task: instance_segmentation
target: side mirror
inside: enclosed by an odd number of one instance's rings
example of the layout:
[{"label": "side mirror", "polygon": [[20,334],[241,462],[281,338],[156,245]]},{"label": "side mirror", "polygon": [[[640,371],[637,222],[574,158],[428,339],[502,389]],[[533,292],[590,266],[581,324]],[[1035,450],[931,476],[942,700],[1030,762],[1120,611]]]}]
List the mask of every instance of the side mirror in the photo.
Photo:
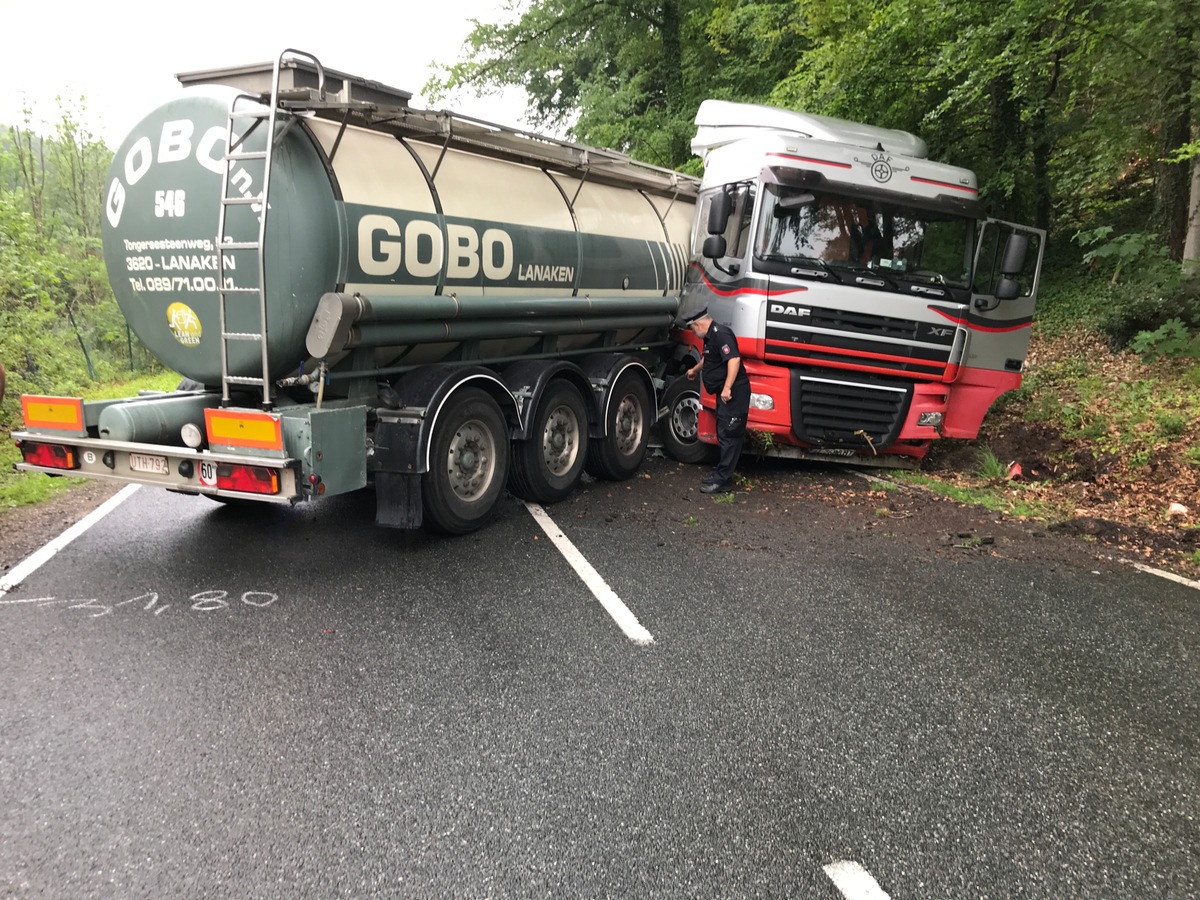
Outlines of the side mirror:
[{"label": "side mirror", "polygon": [[732,196],[724,190],[713,197],[710,205],[708,223],[708,234],[713,235],[719,235],[725,232],[732,209]]},{"label": "side mirror", "polygon": [[1010,300],[1015,299],[1021,295],[1021,287],[1018,281],[1006,275],[1001,275],[995,291],[995,296],[997,300]]},{"label": "side mirror", "polygon": [[727,244],[725,238],[719,233],[713,234],[706,238],[703,247],[703,254],[706,258],[715,260],[723,258],[726,254],[727,248]]},{"label": "side mirror", "polygon": [[1009,235],[1006,242],[1000,271],[1003,276],[1014,276],[1019,274],[1023,271],[1029,243],[1028,235],[1014,233]]}]

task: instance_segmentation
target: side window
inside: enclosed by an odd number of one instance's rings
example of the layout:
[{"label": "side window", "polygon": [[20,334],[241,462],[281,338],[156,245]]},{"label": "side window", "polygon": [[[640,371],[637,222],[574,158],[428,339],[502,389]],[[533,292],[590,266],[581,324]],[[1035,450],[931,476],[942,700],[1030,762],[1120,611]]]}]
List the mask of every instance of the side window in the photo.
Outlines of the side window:
[{"label": "side window", "polygon": [[[755,193],[748,185],[735,185],[733,193],[733,204],[729,219],[723,234],[727,247],[726,256],[744,258],[747,251],[751,229]],[[702,253],[704,241],[708,236],[707,227],[712,200],[717,192],[713,191],[706,194],[699,199],[693,231],[692,253],[697,256]]]},{"label": "side window", "polygon": [[694,256],[702,255],[703,246],[707,236],[707,225],[713,194],[709,193],[700,197],[696,210],[696,215],[692,231],[693,241],[691,251]]},{"label": "side window", "polygon": [[1017,232],[1029,238],[1029,245],[1022,271],[1015,276],[1020,286],[1020,296],[1029,297],[1034,287],[1037,266],[1040,254],[1040,235],[1035,232],[1015,229],[1005,223],[990,221],[984,223],[978,244],[973,289],[978,294],[995,294],[1002,274],[1000,270],[1008,237]]},{"label": "side window", "polygon": [[733,214],[731,218],[731,227],[737,229],[732,236],[726,235],[732,249],[730,254],[739,258],[744,258],[747,253],[752,222],[755,194],[752,188],[748,186],[741,186],[735,201]]}]

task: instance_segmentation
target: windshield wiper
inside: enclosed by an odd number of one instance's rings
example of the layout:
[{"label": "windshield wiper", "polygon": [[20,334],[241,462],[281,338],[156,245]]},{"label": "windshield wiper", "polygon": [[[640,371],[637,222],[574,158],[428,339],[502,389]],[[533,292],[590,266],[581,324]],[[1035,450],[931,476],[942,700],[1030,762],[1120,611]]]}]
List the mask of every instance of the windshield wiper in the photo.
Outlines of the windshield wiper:
[{"label": "windshield wiper", "polygon": [[788,266],[791,274],[797,276],[824,280],[831,277],[841,281],[834,269],[825,262],[816,258],[769,254],[758,254],[758,258],[765,261],[780,263]]},{"label": "windshield wiper", "polygon": [[838,266],[842,271],[854,274],[853,283],[869,287],[888,287],[895,291],[899,290],[898,286],[894,280],[877,270],[864,266],[852,265]]}]

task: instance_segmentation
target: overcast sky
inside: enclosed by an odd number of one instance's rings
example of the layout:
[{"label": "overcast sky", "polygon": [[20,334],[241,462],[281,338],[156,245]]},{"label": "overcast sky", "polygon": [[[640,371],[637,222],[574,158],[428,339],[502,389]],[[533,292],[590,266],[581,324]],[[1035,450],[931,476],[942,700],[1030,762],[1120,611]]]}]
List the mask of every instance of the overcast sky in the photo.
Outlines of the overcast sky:
[{"label": "overcast sky", "polygon": [[258,0],[191,2],[163,0],[0,0],[0,55],[4,68],[0,90],[0,124],[23,124],[22,107],[33,107],[35,130],[49,132],[60,117],[55,97],[85,98],[84,122],[114,150],[142,116],[181,91],[175,73],[271,60],[287,47],[313,53],[324,66],[414,92],[414,105],[443,107],[502,124],[521,126],[525,99],[519,90],[498,98],[467,96],[432,105],[420,94],[434,62],[457,62],[472,19],[499,21],[505,0]]}]

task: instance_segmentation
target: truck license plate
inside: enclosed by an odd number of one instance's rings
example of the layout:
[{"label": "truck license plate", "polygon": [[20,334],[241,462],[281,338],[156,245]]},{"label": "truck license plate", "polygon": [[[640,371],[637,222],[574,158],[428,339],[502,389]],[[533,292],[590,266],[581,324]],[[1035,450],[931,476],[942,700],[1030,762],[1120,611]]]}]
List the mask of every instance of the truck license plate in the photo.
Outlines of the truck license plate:
[{"label": "truck license plate", "polygon": [[167,461],[165,457],[145,455],[132,452],[129,457],[130,469],[136,472],[164,475],[168,473]]}]

